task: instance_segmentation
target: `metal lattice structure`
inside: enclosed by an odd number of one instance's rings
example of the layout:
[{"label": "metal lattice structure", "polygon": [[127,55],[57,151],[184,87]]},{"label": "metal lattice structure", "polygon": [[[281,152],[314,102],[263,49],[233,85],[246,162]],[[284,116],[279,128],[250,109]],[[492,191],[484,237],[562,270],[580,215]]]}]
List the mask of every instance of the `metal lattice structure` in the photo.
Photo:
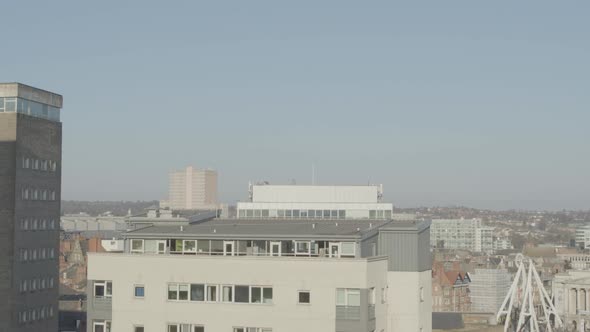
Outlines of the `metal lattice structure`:
[{"label": "metal lattice structure", "polygon": [[510,288],[497,314],[498,323],[504,320],[504,332],[552,332],[563,331],[564,325],[555,308],[550,297],[547,293],[531,259],[525,258],[521,255],[517,255],[516,262],[518,269]]}]

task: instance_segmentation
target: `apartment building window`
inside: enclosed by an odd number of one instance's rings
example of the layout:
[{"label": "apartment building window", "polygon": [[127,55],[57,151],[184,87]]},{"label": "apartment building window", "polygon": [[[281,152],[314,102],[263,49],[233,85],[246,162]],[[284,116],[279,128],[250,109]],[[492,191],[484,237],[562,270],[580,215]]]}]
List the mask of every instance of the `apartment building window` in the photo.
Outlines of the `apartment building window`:
[{"label": "apartment building window", "polygon": [[205,301],[205,285],[203,284],[191,284],[190,287],[190,300],[193,301],[201,301],[199,302]]},{"label": "apartment building window", "polygon": [[112,297],[112,282],[110,281],[95,281],[94,284],[94,296],[97,298],[108,298]]},{"label": "apartment building window", "polygon": [[234,327],[233,330],[233,332],[272,332],[272,330],[271,328],[267,328],[249,327]]},{"label": "apartment building window", "polygon": [[341,251],[340,256],[349,257],[353,257],[355,256],[356,246],[354,242],[342,242],[341,245]]},{"label": "apartment building window", "polygon": [[234,287],[235,297],[235,302],[238,303],[248,303],[249,301],[249,286],[237,285]]},{"label": "apartment building window", "polygon": [[215,285],[208,285],[206,286],[207,292],[207,299],[205,300],[212,302],[216,302],[217,300],[217,286]]},{"label": "apartment building window", "polygon": [[168,324],[168,332],[205,332],[204,326],[200,325],[188,324],[178,324],[174,323],[172,324]]},{"label": "apartment building window", "polygon": [[310,304],[310,291],[299,291],[298,294],[298,303],[301,304]]},{"label": "apartment building window", "polygon": [[93,326],[93,332],[111,332],[111,321],[94,321]]},{"label": "apartment building window", "polygon": [[144,240],[142,239],[132,239],[131,242],[131,252],[134,253],[143,253],[144,251]]},{"label": "apartment building window", "polygon": [[233,286],[228,285],[224,285],[223,287],[222,285],[222,301],[225,302],[233,302]]},{"label": "apartment building window", "polygon": [[348,289],[340,288],[336,290],[336,305],[341,306],[360,306],[360,289]]},{"label": "apartment building window", "polygon": [[251,286],[250,291],[251,294],[250,303],[259,303],[270,304],[272,303],[273,295],[273,289],[269,287],[265,287]]},{"label": "apartment building window", "polygon": [[144,328],[145,327],[136,325],[135,327],[134,325],[134,332],[144,332]]},{"label": "apartment building window", "polygon": [[296,249],[296,254],[301,255],[310,255],[311,251],[311,246],[309,241],[296,241],[295,245]]},{"label": "apartment building window", "polygon": [[134,288],[134,297],[139,298],[144,298],[145,296],[145,289],[144,285],[135,285]]},{"label": "apartment building window", "polygon": [[189,285],[187,284],[178,284],[174,283],[168,285],[168,300],[181,301],[187,301],[188,299],[189,289]]},{"label": "apartment building window", "polygon": [[20,249],[19,252],[20,260],[24,262],[28,261],[28,250],[26,249]]}]

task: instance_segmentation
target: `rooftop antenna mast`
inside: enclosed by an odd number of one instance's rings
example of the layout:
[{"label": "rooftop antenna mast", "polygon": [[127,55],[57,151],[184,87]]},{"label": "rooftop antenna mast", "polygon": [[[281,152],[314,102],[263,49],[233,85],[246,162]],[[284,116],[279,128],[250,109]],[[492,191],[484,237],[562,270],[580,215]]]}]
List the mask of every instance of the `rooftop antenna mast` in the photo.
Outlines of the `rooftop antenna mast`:
[{"label": "rooftop antenna mast", "polygon": [[563,330],[564,325],[558,313],[545,289],[541,280],[535,268],[533,260],[526,258],[520,253],[516,258],[516,262],[518,269],[513,282],[497,314],[497,320],[500,321],[503,316],[504,320],[504,332],[555,332]]}]

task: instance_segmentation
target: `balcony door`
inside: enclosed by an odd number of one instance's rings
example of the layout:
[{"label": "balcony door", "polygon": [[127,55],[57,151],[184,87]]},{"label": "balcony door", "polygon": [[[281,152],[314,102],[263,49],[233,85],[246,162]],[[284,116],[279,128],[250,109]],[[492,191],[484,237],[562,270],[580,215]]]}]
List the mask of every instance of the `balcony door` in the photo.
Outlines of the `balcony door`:
[{"label": "balcony door", "polygon": [[233,256],[235,255],[234,246],[234,241],[224,241],[224,256]]},{"label": "balcony door", "polygon": [[341,245],[339,242],[333,243],[335,242],[330,242],[329,245],[329,257],[338,258],[340,257],[341,249]]},{"label": "balcony door", "polygon": [[281,256],[281,242],[279,241],[271,241],[270,244],[270,256]]}]

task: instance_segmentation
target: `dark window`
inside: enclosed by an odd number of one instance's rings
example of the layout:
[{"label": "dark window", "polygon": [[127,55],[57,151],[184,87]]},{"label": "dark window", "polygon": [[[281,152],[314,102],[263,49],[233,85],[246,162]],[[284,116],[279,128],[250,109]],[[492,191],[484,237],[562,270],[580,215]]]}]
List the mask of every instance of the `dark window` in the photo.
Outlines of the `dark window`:
[{"label": "dark window", "polygon": [[191,284],[191,288],[190,289],[191,293],[190,300],[193,301],[204,301],[205,299],[205,292],[204,285],[202,284]]},{"label": "dark window", "polygon": [[309,304],[310,302],[310,292],[308,291],[300,291],[298,295],[299,295],[298,297],[299,303],[304,304]]},{"label": "dark window", "polygon": [[249,286],[237,286],[236,284],[235,289],[235,302],[240,303],[249,303]]},{"label": "dark window", "polygon": [[[145,291],[144,286],[135,286],[135,292],[134,290],[135,297],[144,297],[145,295]],[[143,327],[142,328],[143,330]]]}]

